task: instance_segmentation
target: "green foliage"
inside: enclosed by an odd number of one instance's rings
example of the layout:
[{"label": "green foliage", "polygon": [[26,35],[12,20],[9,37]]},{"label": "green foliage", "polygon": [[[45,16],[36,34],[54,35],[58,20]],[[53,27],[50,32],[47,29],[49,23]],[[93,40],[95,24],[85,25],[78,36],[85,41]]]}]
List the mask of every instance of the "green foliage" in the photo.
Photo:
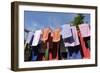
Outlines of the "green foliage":
[{"label": "green foliage", "polygon": [[84,16],[81,14],[77,14],[77,15],[71,23],[72,23],[74,27],[75,25],[78,29],[78,25],[84,23],[83,18],[84,20]]}]

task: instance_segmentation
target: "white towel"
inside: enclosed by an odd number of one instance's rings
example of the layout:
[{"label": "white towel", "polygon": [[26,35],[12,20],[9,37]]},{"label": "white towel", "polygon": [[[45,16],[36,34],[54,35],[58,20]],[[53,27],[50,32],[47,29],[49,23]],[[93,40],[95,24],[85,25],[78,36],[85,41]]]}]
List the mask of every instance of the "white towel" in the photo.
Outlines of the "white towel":
[{"label": "white towel", "polygon": [[82,37],[89,37],[90,35],[90,31],[89,24],[80,24],[79,27],[80,31],[82,35]]},{"label": "white towel", "polygon": [[78,36],[76,27],[74,26],[71,27],[72,31],[72,35],[74,40],[75,41],[71,43],[65,42],[67,43],[64,43],[66,47],[70,46],[68,47],[75,46],[76,46],[80,44]]},{"label": "white towel", "polygon": [[61,34],[63,39],[66,38],[71,37],[72,36],[70,24],[65,24],[61,26]]},{"label": "white towel", "polygon": [[73,37],[75,42],[74,45],[76,46],[80,44],[78,34],[76,27],[77,26],[73,26],[71,27],[72,29]]},{"label": "white towel", "polygon": [[26,43],[30,43],[30,41],[31,41],[34,34],[33,32],[29,32],[26,40]]},{"label": "white towel", "polygon": [[38,31],[35,31],[33,40],[32,45],[33,46],[37,46],[39,42],[42,31],[40,30],[36,30]]}]

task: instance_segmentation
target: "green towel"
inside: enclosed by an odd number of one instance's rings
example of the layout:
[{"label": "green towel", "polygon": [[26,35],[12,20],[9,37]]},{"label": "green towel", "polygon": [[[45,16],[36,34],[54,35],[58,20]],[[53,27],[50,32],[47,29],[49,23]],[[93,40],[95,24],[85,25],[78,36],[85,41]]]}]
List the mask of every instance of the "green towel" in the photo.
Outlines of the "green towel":
[{"label": "green towel", "polygon": [[47,48],[45,51],[45,60],[48,60],[48,55],[49,53]]}]

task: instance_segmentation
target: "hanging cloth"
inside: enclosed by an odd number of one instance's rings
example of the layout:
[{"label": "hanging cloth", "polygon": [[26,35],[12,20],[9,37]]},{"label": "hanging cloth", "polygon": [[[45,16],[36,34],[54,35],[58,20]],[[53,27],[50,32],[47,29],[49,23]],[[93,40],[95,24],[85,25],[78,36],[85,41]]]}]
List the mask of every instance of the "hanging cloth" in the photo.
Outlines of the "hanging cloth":
[{"label": "hanging cloth", "polygon": [[52,57],[52,59],[58,59],[58,57],[60,46],[60,41],[61,37],[60,39],[61,35],[60,36],[61,31],[60,28],[56,28],[53,32],[52,34],[53,42]]},{"label": "hanging cloth", "polygon": [[74,26],[71,27],[72,36],[66,39],[66,40],[65,44],[64,42],[65,46],[66,47],[76,46],[80,44],[78,36],[76,27]]},{"label": "hanging cloth", "polygon": [[60,59],[67,59],[68,47],[65,47],[64,42],[64,40],[63,40],[61,35],[60,46],[60,53],[59,51],[60,56],[59,54]]},{"label": "hanging cloth", "polygon": [[80,24],[79,26],[80,32],[83,38],[84,37],[90,37],[90,31],[89,24]]},{"label": "hanging cloth", "polygon": [[33,32],[29,32],[24,46],[25,49],[27,44],[32,45],[33,37],[34,37],[34,33]]},{"label": "hanging cloth", "polygon": [[30,45],[28,44],[27,44],[24,50],[24,61],[31,61],[32,54],[31,56],[32,53],[32,50]]},{"label": "hanging cloth", "polygon": [[48,60],[49,58],[49,49],[51,46],[50,47],[51,41],[50,43],[51,39],[50,40],[51,36],[51,30],[48,26],[48,28],[44,28],[42,31],[42,35],[41,39],[42,43],[42,48],[41,49],[44,53],[43,57],[42,55],[43,59],[44,60]]},{"label": "hanging cloth", "polygon": [[30,43],[32,38],[34,34],[33,32],[29,32],[26,40],[26,43]]},{"label": "hanging cloth", "polygon": [[65,24],[61,26],[61,34],[63,39],[67,38],[72,36],[70,24]]},{"label": "hanging cloth", "polygon": [[33,43],[32,41],[32,46],[37,46],[39,44],[41,33],[42,35],[42,31],[40,30],[36,30],[34,34]]},{"label": "hanging cloth", "polygon": [[79,39],[80,37],[80,42],[82,49],[84,57],[85,58],[90,59],[90,52],[89,48],[86,47],[85,42],[80,31],[78,31]]}]

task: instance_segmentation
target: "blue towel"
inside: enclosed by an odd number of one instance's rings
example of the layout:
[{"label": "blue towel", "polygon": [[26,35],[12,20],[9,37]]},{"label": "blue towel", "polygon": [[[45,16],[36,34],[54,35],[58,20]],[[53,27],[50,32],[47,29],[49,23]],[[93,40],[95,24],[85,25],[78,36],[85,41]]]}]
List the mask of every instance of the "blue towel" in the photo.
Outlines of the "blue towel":
[{"label": "blue towel", "polygon": [[39,45],[37,46],[32,46],[32,58],[31,59],[32,61],[36,61],[38,58],[38,54],[39,52],[38,51],[40,47]]}]

